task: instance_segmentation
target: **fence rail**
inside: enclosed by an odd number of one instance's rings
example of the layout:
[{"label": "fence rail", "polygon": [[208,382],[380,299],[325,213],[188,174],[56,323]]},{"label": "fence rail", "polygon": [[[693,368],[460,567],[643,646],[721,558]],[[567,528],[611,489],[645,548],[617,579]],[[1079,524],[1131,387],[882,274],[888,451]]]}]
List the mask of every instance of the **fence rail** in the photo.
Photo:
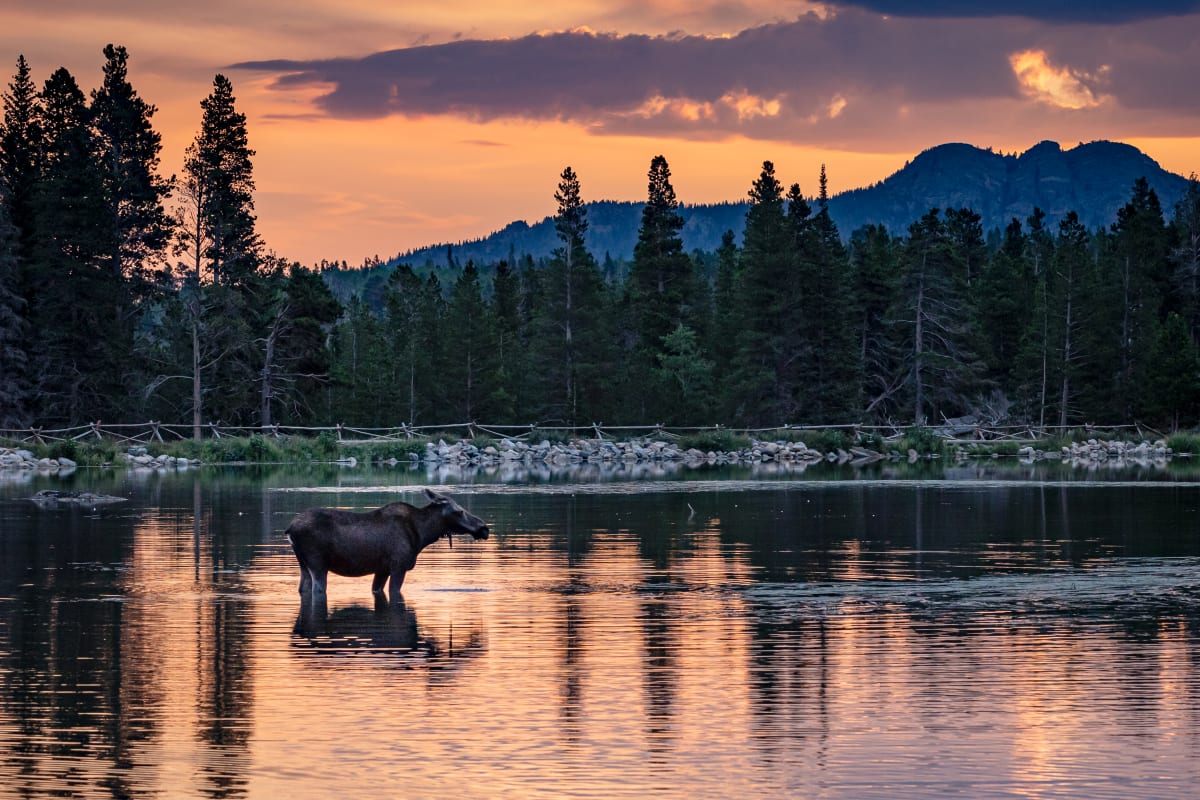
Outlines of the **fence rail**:
[{"label": "fence rail", "polygon": [[[524,425],[499,425],[466,422],[449,424],[364,427],[341,423],[328,426],[230,426],[210,422],[201,426],[201,436],[214,439],[256,435],[275,437],[333,432],[339,442],[385,442],[458,433],[466,438],[486,437],[530,440],[553,433],[594,438],[679,438],[689,435],[718,432],[762,438],[800,432],[835,430],[874,434],[886,439],[898,439],[913,428],[894,424],[785,425],[761,428],[720,426],[678,427],[659,424],[635,426],[530,424]],[[0,429],[0,439],[24,443],[44,444],[92,439],[120,444],[143,444],[191,439],[194,433],[193,425],[158,422],[113,424],[98,422],[59,428]],[[1119,435],[1134,432],[1139,436],[1165,437],[1162,432],[1141,424],[1052,426],[969,424],[948,420],[940,425],[925,426],[927,431],[950,441],[964,443],[987,441],[1037,442],[1058,434],[1082,431],[1089,436]]]}]

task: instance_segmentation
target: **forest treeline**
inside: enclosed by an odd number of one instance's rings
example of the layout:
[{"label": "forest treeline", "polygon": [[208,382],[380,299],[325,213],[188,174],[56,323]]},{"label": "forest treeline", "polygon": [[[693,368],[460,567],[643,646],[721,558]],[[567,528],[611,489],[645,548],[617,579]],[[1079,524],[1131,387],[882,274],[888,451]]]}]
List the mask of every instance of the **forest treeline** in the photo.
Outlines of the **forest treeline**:
[{"label": "forest treeline", "polygon": [[69,73],[59,68],[38,91],[23,57],[5,94],[0,146],[0,425],[11,427],[133,420],[254,425],[342,422],[360,426],[451,423],[634,424],[764,426],[882,421],[917,426],[972,414],[1049,425],[1141,423],[1173,428],[1194,425],[1200,412],[1200,184],[1193,178],[1183,199],[1167,210],[1144,179],[1135,182],[1113,225],[1088,231],[1073,212],[1051,229],[1040,210],[990,236],[970,208],[930,209],[901,236],[871,225],[843,240],[829,215],[824,168],[814,198],[781,181],[768,161],[752,183],[740,244],[731,230],[715,252],[685,252],[680,236],[683,221],[665,157],[652,159],[636,246],[629,264],[600,263],[585,245],[588,222],[579,175],[567,166],[555,191],[557,248],[549,258],[516,257],[422,269],[399,265],[368,295],[336,300],[320,274],[272,254],[255,231],[252,148],[229,81],[219,74],[200,106],[199,130],[177,176],[162,177],[154,111],[128,83],[126,50],[109,45],[100,88],[86,96]]}]

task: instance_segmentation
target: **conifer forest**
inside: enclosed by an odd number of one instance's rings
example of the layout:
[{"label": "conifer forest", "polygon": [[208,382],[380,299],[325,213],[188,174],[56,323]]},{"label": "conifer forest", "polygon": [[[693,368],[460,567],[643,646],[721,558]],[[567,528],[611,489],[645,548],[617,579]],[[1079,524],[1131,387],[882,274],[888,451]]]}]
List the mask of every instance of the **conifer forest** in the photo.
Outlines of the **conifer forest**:
[{"label": "conifer forest", "polygon": [[767,427],[877,422],[920,426],[969,415],[1044,426],[1140,423],[1167,430],[1197,425],[1200,405],[1200,184],[1193,178],[1183,200],[1166,209],[1144,179],[1128,187],[1128,199],[1110,226],[1088,230],[1072,212],[1052,226],[1041,211],[988,231],[972,208],[930,208],[902,232],[871,225],[845,234],[830,219],[824,168],[810,194],[764,160],[759,175],[747,175],[749,212],[714,252],[685,251],[671,169],[663,155],[651,159],[636,248],[627,261],[588,251],[584,177],[567,166],[553,187],[558,248],[547,259],[518,254],[492,263],[457,262],[451,249],[440,263],[374,265],[377,278],[349,297],[335,297],[323,273],[343,267],[303,266],[277,254],[256,230],[252,137],[228,79],[219,74],[197,108],[197,132],[181,164],[163,165],[153,107],[130,84],[126,49],[109,44],[97,88],[86,90],[63,68],[37,86],[23,56],[4,93],[0,135],[0,428],[153,420],[192,425],[350,424],[363,427],[452,423]]}]

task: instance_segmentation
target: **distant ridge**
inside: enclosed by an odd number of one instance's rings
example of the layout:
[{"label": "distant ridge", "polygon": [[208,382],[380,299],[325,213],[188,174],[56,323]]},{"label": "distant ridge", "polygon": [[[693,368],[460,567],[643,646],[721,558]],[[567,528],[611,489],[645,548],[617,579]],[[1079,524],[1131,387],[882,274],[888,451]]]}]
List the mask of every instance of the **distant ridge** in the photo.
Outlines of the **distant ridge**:
[{"label": "distant ridge", "polygon": [[[1086,227],[1094,229],[1114,223],[1118,209],[1128,201],[1134,181],[1144,176],[1158,195],[1169,220],[1174,204],[1183,196],[1189,180],[1163,169],[1158,163],[1130,144],[1096,140],[1064,151],[1057,142],[1043,141],[1020,155],[1002,154],[963,143],[944,144],[925,150],[897,172],[873,186],[848,191],[830,198],[829,210],[844,239],[863,225],[881,224],[896,234],[903,234],[911,223],[933,208],[970,208],[981,215],[985,230],[1005,227],[1013,217],[1024,222],[1036,206],[1046,212],[1048,225],[1053,226],[1069,211],[1075,210]],[[546,257],[558,244],[550,216],[533,224],[518,220],[483,238],[454,244],[442,243],[418,249],[389,260],[388,264],[445,264],[449,245],[457,262],[486,264],[512,257]],[[642,202],[598,201],[588,203],[588,247],[597,258],[630,259],[637,239]],[[685,221],[682,236],[686,250],[715,250],[725,230],[733,230],[740,240],[748,201],[683,206],[680,210]],[[806,176],[780,175],[785,186],[797,180],[806,187]],[[756,175],[747,175],[747,187]]]}]

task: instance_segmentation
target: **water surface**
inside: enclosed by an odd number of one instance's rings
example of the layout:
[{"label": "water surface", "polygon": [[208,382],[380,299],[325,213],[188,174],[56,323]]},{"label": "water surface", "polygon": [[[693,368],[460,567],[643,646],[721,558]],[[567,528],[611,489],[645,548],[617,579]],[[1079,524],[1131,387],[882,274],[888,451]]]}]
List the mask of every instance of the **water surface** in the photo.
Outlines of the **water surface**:
[{"label": "water surface", "polygon": [[[170,474],[81,471],[66,479],[30,476],[0,482],[0,797],[356,797],[381,792],[410,797],[993,797],[1186,798],[1200,779],[1200,485],[1179,472],[1093,473],[931,466],[913,472],[824,470],[494,476],[448,472],[216,469]],[[425,485],[441,487],[493,525],[493,539],[432,546],[408,576],[401,606],[376,608],[366,579],[331,578],[327,607],[304,606],[295,590],[299,573],[282,532],[294,513],[313,504],[363,509],[401,498],[418,504]],[[129,503],[93,509],[40,510],[25,499],[40,487],[85,489],[129,497]]]}]

